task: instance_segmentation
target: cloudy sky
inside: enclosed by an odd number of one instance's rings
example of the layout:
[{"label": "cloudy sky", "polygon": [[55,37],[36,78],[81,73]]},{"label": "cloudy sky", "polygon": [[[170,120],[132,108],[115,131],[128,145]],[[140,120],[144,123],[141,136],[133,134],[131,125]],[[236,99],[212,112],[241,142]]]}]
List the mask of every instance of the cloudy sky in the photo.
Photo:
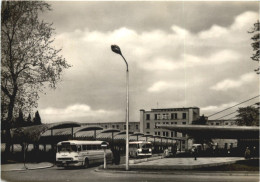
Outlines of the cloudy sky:
[{"label": "cloudy sky", "polygon": [[[247,33],[259,17],[259,3],[255,1],[249,2],[173,2],[169,1],[161,2],[120,2],[116,1],[104,2],[82,1],[76,2],[64,1],[50,2],[53,10],[42,15],[45,21],[53,22],[53,26],[56,30],[55,46],[62,49],[61,53],[72,67],[64,72],[63,79],[58,85],[56,90],[45,90],[46,94],[41,95],[38,108],[43,122],[71,121],[88,122],[125,121],[126,90],[125,79],[126,66],[122,58],[118,55],[112,52],[110,47],[113,43],[119,45],[129,65],[130,79],[130,121],[139,121],[139,109],[183,107],[191,107],[196,106],[201,108],[201,114],[208,115],[253,97],[259,94],[259,77],[253,71],[258,65],[249,59],[253,52],[251,47],[250,34]],[[229,111],[215,116],[209,119],[215,119],[233,111]],[[255,103],[258,100],[252,100],[243,106]]]}]

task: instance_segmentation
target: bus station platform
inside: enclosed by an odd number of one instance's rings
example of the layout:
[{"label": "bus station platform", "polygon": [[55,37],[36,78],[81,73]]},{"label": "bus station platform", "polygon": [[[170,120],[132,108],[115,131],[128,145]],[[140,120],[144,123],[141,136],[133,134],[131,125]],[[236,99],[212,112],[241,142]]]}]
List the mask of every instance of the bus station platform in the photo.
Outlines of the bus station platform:
[{"label": "bus station platform", "polygon": [[[167,170],[171,169],[178,170],[182,170],[195,169],[211,167],[219,166],[227,164],[232,164],[238,162],[236,161],[246,160],[242,157],[205,157],[197,158],[197,161],[193,158],[165,158],[153,157],[151,158],[143,159],[143,161],[139,161],[141,160],[136,158],[137,162],[132,160],[129,161],[129,168],[132,170]],[[125,164],[122,164],[118,165],[108,165],[107,168],[112,170],[114,169],[116,170],[125,169]],[[101,166],[100,169],[102,168]]]}]

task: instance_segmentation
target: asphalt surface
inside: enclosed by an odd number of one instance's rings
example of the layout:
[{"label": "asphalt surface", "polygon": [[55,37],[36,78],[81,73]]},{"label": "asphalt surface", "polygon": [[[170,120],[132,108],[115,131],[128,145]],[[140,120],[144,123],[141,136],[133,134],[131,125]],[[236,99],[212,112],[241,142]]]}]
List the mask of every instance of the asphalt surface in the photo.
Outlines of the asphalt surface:
[{"label": "asphalt surface", "polygon": [[75,182],[98,181],[163,181],[198,182],[221,182],[225,181],[236,182],[259,182],[259,177],[258,173],[234,173],[230,172],[226,173],[212,172],[207,173],[207,172],[200,173],[184,171],[178,173],[174,172],[169,172],[165,173],[161,172],[155,172],[151,173],[147,172],[123,171],[119,172],[113,171],[96,171],[97,166],[93,166],[87,169],[78,168],[74,168],[70,169],[59,168],[55,166],[55,167],[43,169],[19,171],[1,172],[1,177],[2,181],[15,182],[53,182],[67,182],[71,181]]}]

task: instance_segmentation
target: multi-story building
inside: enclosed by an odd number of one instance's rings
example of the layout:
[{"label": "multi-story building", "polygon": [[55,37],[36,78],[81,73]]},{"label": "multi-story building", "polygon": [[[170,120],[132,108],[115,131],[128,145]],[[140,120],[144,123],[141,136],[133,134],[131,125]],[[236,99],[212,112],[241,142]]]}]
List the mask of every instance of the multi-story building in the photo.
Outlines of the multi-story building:
[{"label": "multi-story building", "polygon": [[[142,109],[140,111],[140,132],[147,134],[156,135],[167,137],[179,137],[183,138],[184,137],[188,138],[187,137],[186,135],[184,136],[180,133],[163,129],[157,127],[157,124],[174,125],[187,125],[192,124],[192,121],[197,120],[200,116],[200,109],[197,107],[190,107],[186,108],[167,108],[155,109],[151,109],[151,111],[146,111]],[[183,150],[188,148],[188,140],[184,140],[186,141],[182,141],[182,150]]]},{"label": "multi-story building", "polygon": [[[121,130],[126,130],[126,123],[124,122],[106,122],[104,123],[84,123],[84,125],[98,125],[104,128],[105,129],[111,128],[120,130],[123,131]],[[140,132],[140,122],[129,122],[129,131],[132,132]]]}]

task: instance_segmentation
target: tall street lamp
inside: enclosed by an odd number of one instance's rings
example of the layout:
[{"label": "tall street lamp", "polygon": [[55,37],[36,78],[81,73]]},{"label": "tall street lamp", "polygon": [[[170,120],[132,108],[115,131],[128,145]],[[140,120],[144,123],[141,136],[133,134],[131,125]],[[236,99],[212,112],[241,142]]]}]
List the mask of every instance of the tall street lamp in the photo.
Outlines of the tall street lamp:
[{"label": "tall street lamp", "polygon": [[122,54],[120,49],[119,46],[115,45],[111,45],[111,48],[114,53],[121,55],[124,60],[126,64],[126,93],[127,91],[126,96],[126,170],[129,170],[129,75],[128,64],[126,60]]}]

